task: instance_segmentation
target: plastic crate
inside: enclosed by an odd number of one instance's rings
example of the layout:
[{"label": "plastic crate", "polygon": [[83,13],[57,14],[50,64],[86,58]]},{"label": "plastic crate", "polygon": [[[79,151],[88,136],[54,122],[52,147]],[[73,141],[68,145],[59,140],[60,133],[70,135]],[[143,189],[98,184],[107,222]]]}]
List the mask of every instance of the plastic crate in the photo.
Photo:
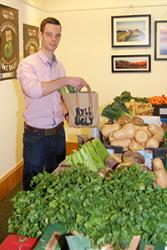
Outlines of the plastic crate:
[{"label": "plastic crate", "polygon": [[161,243],[154,245],[151,244],[146,242],[147,241],[142,240],[140,241],[139,250],[147,250],[145,249],[154,250],[165,250],[166,248],[166,244],[165,243]]},{"label": "plastic crate", "polygon": [[160,118],[161,122],[163,123],[167,123],[167,118],[161,117]]},{"label": "plastic crate", "polygon": [[19,250],[17,249],[26,250],[32,250],[35,246],[38,240],[39,239],[33,238],[29,238],[22,236],[20,236],[12,234],[10,235],[8,235],[5,239],[0,245],[0,250]]},{"label": "plastic crate", "polygon": [[167,105],[165,104],[161,104],[163,105],[153,105],[154,109],[153,114],[155,116],[160,116],[162,118],[167,118]]}]

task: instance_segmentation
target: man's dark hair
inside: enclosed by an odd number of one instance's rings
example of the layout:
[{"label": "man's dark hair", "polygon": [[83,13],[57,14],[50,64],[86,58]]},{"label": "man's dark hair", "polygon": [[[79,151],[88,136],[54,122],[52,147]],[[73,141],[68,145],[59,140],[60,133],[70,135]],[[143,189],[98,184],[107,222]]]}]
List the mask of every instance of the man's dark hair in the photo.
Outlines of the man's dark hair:
[{"label": "man's dark hair", "polygon": [[45,18],[41,23],[40,26],[40,30],[43,34],[45,26],[47,23],[58,25],[61,27],[61,25],[59,21],[60,20],[55,19],[57,18],[50,17]]}]

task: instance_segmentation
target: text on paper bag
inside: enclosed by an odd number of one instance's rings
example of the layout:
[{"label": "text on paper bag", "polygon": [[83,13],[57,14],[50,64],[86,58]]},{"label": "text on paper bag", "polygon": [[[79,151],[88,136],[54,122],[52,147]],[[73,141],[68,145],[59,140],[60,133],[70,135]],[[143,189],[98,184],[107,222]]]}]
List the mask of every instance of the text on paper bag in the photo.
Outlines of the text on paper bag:
[{"label": "text on paper bag", "polygon": [[93,123],[93,116],[91,111],[91,107],[84,108],[80,108],[78,107],[74,110],[76,111],[75,118],[75,125],[79,126],[80,125],[86,125],[84,126],[92,125]]}]

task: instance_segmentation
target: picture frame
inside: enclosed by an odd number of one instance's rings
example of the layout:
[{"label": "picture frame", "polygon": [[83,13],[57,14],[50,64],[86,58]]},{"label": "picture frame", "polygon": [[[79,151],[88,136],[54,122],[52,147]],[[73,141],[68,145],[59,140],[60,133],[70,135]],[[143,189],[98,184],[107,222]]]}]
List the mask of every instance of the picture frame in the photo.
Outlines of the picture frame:
[{"label": "picture frame", "polygon": [[112,72],[115,73],[120,73],[124,72],[128,73],[135,72],[141,73],[142,72],[150,72],[151,70],[151,55],[113,55],[112,57],[111,55],[111,60]]},{"label": "picture frame", "polygon": [[147,47],[151,46],[151,15],[147,14],[149,15],[136,15],[116,16],[112,16],[111,19],[111,31],[112,37],[111,39],[112,43],[112,47]]},{"label": "picture frame", "polygon": [[156,60],[167,60],[167,20],[159,20],[161,21],[156,20],[154,25],[155,35],[154,39],[155,41],[154,58]]}]

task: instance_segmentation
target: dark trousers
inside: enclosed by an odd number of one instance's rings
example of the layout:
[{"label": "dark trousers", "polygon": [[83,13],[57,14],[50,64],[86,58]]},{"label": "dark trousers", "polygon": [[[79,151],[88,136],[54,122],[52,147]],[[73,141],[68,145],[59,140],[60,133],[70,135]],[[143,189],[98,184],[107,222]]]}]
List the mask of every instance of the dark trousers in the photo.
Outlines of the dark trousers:
[{"label": "dark trousers", "polygon": [[27,129],[24,130],[23,141],[23,156],[24,160],[23,181],[23,189],[26,190],[30,190],[30,184],[32,177],[44,171],[44,170],[50,173],[64,160],[66,155],[66,151],[65,134],[64,127],[62,127],[55,133],[57,134],[47,136],[37,132],[32,132],[25,130]]}]

